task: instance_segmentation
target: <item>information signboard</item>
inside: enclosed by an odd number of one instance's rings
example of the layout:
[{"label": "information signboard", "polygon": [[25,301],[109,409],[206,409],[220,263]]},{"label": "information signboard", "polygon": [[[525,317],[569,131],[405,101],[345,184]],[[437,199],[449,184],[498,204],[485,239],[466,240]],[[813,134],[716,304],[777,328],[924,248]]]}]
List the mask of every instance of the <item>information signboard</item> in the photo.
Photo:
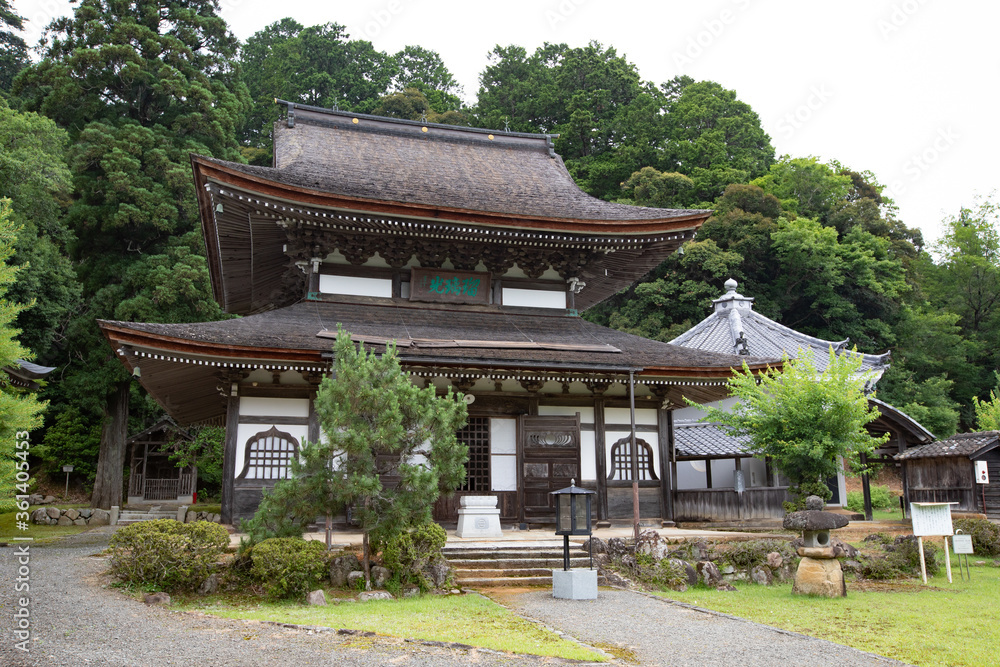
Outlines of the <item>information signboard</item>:
[{"label": "information signboard", "polygon": [[955,534],[952,539],[954,551],[957,554],[972,554],[974,553],[973,549],[972,536],[963,534]]},{"label": "information signboard", "polygon": [[950,536],[954,532],[952,524],[951,511],[951,505],[956,503],[911,503],[911,513],[914,536]]}]

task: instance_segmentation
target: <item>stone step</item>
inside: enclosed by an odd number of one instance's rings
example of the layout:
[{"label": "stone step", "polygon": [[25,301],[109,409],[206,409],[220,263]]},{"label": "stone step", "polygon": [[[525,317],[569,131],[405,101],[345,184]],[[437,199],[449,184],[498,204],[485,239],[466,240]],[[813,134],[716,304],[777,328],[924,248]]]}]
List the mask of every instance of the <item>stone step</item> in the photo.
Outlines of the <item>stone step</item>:
[{"label": "stone step", "polygon": [[[485,559],[489,560],[504,559],[563,559],[563,549],[519,549],[506,547],[493,549],[474,549],[452,548],[446,547],[442,552],[448,560],[463,559],[468,560]],[[578,547],[571,547],[570,552],[571,557],[580,557],[586,553]]]},{"label": "stone step", "polygon": [[[519,586],[552,586],[552,581],[551,570],[546,576],[518,576],[502,577],[456,578],[459,585],[463,587],[480,588],[496,587]],[[598,585],[608,585],[603,576],[598,576]]]},{"label": "stone step", "polygon": [[[463,559],[448,558],[449,563],[455,568],[470,570],[481,570],[486,569],[507,570],[523,568],[544,568],[551,569],[563,567],[563,558],[530,558],[496,559],[491,558],[475,559]],[[586,557],[571,556],[570,567],[589,567],[590,560]]]}]

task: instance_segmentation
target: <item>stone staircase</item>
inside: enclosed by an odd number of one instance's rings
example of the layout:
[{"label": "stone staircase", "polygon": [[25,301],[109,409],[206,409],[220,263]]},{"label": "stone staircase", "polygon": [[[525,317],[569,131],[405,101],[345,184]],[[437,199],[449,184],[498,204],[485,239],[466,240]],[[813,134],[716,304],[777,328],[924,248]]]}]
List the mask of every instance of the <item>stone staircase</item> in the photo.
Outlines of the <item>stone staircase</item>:
[{"label": "stone staircase", "polygon": [[151,506],[135,509],[124,509],[120,511],[118,519],[118,525],[127,525],[143,521],[162,519],[177,519],[177,507],[171,508],[163,506]]},{"label": "stone staircase", "polygon": [[[563,550],[561,542],[520,544],[514,542],[464,544],[458,543],[446,545],[443,550],[444,555],[454,569],[457,584],[462,587],[477,588],[507,586],[552,586],[552,569],[561,569],[563,565]],[[577,544],[570,543],[570,567],[575,568],[588,568],[590,564],[589,554]],[[599,584],[604,584],[603,577],[599,577]]]}]

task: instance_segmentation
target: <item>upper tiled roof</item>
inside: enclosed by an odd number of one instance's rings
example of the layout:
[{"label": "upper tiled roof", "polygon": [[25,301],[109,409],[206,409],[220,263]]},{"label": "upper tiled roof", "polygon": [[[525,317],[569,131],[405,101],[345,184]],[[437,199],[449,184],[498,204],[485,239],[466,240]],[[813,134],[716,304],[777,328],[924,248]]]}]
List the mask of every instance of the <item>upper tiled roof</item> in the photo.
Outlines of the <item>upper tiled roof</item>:
[{"label": "upper tiled roof", "polygon": [[[747,354],[756,357],[798,357],[800,349],[810,354],[818,372],[825,370],[829,362],[829,351],[832,346],[836,353],[850,353],[847,348],[849,340],[828,341],[801,333],[778,323],[754,311],[752,307],[753,299],[736,292],[737,282],[729,279],[726,283],[727,293],[714,301],[715,311],[701,322],[671,341],[675,344],[703,350],[735,354]],[[876,381],[888,367],[890,353],[880,355],[862,354],[861,372],[869,371],[876,374]]]},{"label": "upper tiled roof", "polygon": [[984,431],[961,434],[957,434],[947,439],[937,441],[923,446],[915,447],[895,456],[896,460],[961,456],[969,457],[990,446],[1000,444],[1000,431]]},{"label": "upper tiled roof", "polygon": [[720,425],[716,423],[675,423],[674,436],[675,444],[678,456],[692,456],[715,457],[735,456],[743,454],[750,456],[747,446],[748,438],[744,436],[733,436],[725,433]]},{"label": "upper tiled roof", "polygon": [[559,157],[552,149],[552,135],[516,133],[408,121],[297,105],[292,105],[292,122],[280,121],[274,126],[274,168],[217,162],[249,175],[279,183],[358,199],[522,218],[620,223],[623,228],[631,222],[707,217],[708,211],[651,208],[612,203],[585,194],[575,183]]}]

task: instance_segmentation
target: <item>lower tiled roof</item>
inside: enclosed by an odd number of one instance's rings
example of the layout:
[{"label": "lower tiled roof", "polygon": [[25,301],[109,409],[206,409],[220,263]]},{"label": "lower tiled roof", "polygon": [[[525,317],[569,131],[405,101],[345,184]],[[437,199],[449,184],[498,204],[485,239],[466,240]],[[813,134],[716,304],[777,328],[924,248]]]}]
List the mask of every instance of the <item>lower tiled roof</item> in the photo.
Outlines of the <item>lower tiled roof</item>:
[{"label": "lower tiled roof", "polygon": [[735,436],[727,434],[719,423],[702,423],[675,423],[674,436],[677,455],[684,456],[722,457],[726,456],[751,455],[748,449],[749,438],[745,436]]},{"label": "lower tiled roof", "polygon": [[947,439],[937,441],[923,446],[915,447],[895,456],[897,460],[962,456],[968,457],[991,445],[1000,444],[1000,431],[984,431],[961,434],[957,434]]}]

